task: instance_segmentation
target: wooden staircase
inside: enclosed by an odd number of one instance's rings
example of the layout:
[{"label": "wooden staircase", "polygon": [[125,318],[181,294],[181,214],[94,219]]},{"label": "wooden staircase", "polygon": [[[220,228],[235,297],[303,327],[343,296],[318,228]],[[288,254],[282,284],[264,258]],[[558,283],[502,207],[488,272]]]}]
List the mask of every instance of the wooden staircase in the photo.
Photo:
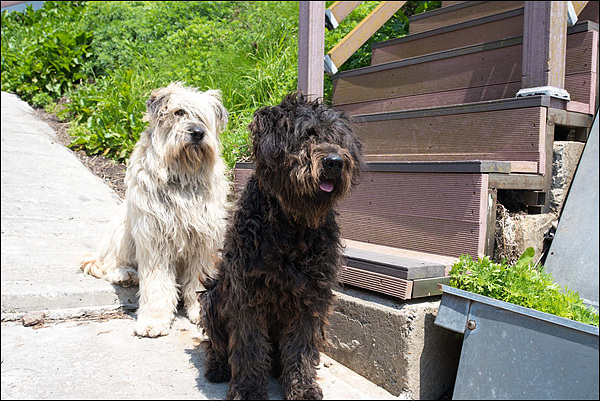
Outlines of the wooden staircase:
[{"label": "wooden staircase", "polygon": [[[532,212],[546,212],[552,169],[553,140],[559,132],[575,130],[578,139],[585,141],[598,103],[598,2],[588,2],[580,13],[576,24],[567,29],[564,87],[571,100],[552,94],[516,97],[522,87],[525,2],[464,1],[460,2],[442,2],[442,8],[410,17],[410,35],[372,45],[372,66],[333,74],[333,105],[355,116],[355,130],[363,141],[368,167],[360,183],[339,207],[342,235],[346,242],[347,266],[340,277],[344,283],[404,299],[438,294],[436,284],[447,282],[448,269],[460,255],[484,256],[493,253],[497,190],[524,190]],[[249,173],[250,165],[238,164],[236,180],[239,186]]]}]

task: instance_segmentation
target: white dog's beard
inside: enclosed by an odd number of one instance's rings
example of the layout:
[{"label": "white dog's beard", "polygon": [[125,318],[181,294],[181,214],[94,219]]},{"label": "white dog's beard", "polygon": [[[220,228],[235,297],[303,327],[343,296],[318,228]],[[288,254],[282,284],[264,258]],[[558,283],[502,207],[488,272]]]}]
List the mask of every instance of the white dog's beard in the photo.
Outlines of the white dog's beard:
[{"label": "white dog's beard", "polygon": [[194,172],[205,166],[214,165],[216,156],[213,148],[203,142],[202,144],[188,144],[181,147],[177,156],[177,160],[186,171]]}]

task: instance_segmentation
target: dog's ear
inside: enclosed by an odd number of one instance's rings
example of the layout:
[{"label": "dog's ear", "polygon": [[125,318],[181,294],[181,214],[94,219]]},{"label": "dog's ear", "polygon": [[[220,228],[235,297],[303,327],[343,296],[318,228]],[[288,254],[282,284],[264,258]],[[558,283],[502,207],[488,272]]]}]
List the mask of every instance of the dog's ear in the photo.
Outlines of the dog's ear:
[{"label": "dog's ear", "polygon": [[163,106],[165,102],[168,97],[168,93],[164,90],[166,88],[156,89],[152,91],[150,97],[146,100],[147,118],[150,121],[154,120],[157,115]]},{"label": "dog's ear", "polygon": [[228,123],[228,111],[222,103],[222,94],[220,90],[208,90],[204,93],[215,98],[216,100],[213,105],[214,112],[217,119],[217,128],[219,133],[223,132],[226,128]]},{"label": "dog's ear", "polygon": [[285,118],[285,114],[278,105],[274,107],[264,107],[257,110],[254,114],[254,118],[248,127],[253,136],[253,155],[256,162],[270,165],[274,164],[277,157],[284,152],[286,148],[285,143],[286,135],[289,133],[290,125],[289,119]]}]

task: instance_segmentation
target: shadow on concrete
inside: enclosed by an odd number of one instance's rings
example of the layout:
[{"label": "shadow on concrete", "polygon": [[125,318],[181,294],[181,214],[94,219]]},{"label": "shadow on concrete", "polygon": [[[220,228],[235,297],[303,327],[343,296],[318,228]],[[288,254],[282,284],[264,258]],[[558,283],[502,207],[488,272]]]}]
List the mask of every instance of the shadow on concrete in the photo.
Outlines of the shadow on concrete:
[{"label": "shadow on concrete", "polygon": [[436,314],[428,313],[425,317],[424,346],[420,360],[420,369],[421,373],[420,382],[420,390],[419,399],[423,400],[428,399],[451,399],[457,372],[461,352],[462,348],[463,336],[454,332],[435,325]]},{"label": "shadow on concrete", "polygon": [[135,311],[137,310],[139,301],[138,290],[139,292],[139,286],[137,285],[129,287],[124,287],[118,284],[112,283],[111,284],[122,308],[126,310]]}]

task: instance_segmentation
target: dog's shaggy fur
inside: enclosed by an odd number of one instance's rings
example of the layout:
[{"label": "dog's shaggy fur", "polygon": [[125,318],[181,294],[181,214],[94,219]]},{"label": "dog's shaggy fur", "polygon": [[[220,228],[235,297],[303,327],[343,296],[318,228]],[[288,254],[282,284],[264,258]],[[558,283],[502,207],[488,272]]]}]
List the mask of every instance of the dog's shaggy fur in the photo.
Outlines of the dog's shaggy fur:
[{"label": "dog's shaggy fur", "polygon": [[187,315],[193,323],[198,323],[200,310],[196,292],[204,289],[200,281],[214,268],[216,253],[222,244],[222,236],[225,228],[226,198],[230,188],[226,178],[226,166],[220,155],[220,144],[218,136],[227,123],[228,114],[220,100],[220,92],[215,90],[203,92],[174,83],[166,87],[153,91],[146,103],[149,128],[142,134],[130,159],[125,179],[127,187],[126,199],[121,208],[121,212],[107,232],[98,256],[86,256],[79,265],[84,272],[111,282],[126,286],[139,283],[139,306],[134,331],[138,336],[155,337],[167,334],[177,306],[180,288]]},{"label": "dog's shaggy fur", "polygon": [[341,256],[340,236],[334,206],[357,182],[362,165],[361,143],[352,131],[349,116],[298,94],[290,94],[277,106],[258,109],[250,126],[253,136],[253,151],[255,169],[238,201],[237,207],[225,236],[224,249],[217,276],[206,285],[209,291],[200,296],[204,314],[201,324],[209,338],[206,344],[205,376],[212,382],[230,381],[228,399],[267,399],[267,373],[272,370],[279,377],[286,399],[322,399],[322,392],[316,381],[316,367],[319,362],[319,352],[326,343],[325,329],[332,306],[332,288],[336,285]]}]

